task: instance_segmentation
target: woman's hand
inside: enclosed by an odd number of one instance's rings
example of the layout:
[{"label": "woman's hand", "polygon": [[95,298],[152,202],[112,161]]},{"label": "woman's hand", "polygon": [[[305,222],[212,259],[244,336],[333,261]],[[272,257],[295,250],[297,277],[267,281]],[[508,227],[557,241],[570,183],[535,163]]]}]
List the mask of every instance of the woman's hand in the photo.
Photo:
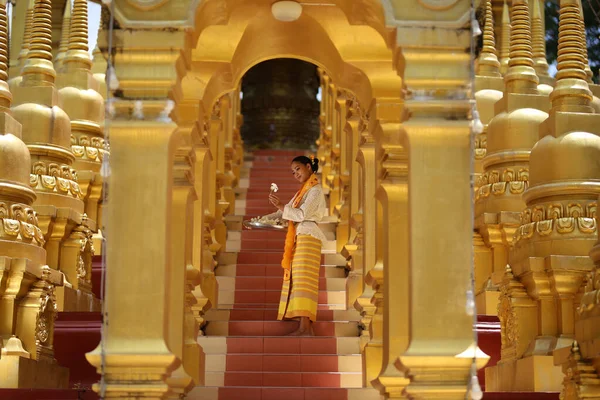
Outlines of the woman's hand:
[{"label": "woman's hand", "polygon": [[283,211],[284,207],[284,205],[283,205],[278,197],[272,193],[269,196],[269,200],[271,204],[277,208],[279,210]]}]

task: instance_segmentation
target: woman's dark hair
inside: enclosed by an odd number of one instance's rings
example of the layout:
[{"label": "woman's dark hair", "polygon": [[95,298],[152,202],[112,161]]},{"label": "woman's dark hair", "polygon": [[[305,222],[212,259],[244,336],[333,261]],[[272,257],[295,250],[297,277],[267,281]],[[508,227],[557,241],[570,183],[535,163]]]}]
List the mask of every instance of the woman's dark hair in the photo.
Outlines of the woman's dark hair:
[{"label": "woman's dark hair", "polygon": [[295,162],[305,165],[310,164],[312,169],[314,173],[317,173],[319,168],[319,160],[316,158],[311,159],[311,158],[304,156],[298,156],[292,160],[292,163]]}]

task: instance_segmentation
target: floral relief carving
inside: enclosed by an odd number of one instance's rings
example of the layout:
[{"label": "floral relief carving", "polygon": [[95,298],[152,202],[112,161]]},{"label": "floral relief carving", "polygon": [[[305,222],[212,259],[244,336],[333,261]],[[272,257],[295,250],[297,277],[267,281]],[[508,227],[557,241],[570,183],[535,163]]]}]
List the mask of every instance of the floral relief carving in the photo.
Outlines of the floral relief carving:
[{"label": "floral relief carving", "polygon": [[45,242],[43,235],[38,225],[37,215],[32,207],[20,203],[8,204],[4,202],[0,202],[0,239],[6,239],[15,241],[19,241],[27,243],[33,243],[39,246],[43,246]]},{"label": "floral relief carving", "polygon": [[501,325],[501,348],[503,353],[507,352],[509,349],[513,349],[516,345],[517,339],[517,319],[516,314],[512,306],[510,296],[505,292],[503,292],[500,297],[498,307],[498,315]]},{"label": "floral relief carving", "polygon": [[512,195],[521,195],[528,187],[529,173],[526,168],[521,168],[517,169],[513,168],[505,168],[501,170],[494,169],[484,172],[478,179],[477,185],[479,188],[476,193],[476,200],[484,199],[491,195],[500,196],[509,194]]},{"label": "floral relief carving", "polygon": [[91,138],[85,134],[78,137],[71,135],[71,149],[76,158],[84,159],[96,162],[102,162],[108,150],[107,143],[103,137],[92,136]]},{"label": "floral relief carving", "polygon": [[54,163],[46,163],[42,161],[38,161],[32,164],[32,172],[30,175],[30,187],[38,191],[55,192],[77,198],[81,198],[81,191],[77,181],[77,172],[68,165],[61,165]]},{"label": "floral relief carving", "polygon": [[560,203],[540,204],[525,209],[521,214],[521,225],[517,231],[515,239],[517,241],[531,238],[536,233],[540,236],[548,236],[556,232],[561,235],[572,234],[594,235],[597,231],[597,222],[595,218],[596,215],[597,203],[592,201],[586,204],[567,202]]}]

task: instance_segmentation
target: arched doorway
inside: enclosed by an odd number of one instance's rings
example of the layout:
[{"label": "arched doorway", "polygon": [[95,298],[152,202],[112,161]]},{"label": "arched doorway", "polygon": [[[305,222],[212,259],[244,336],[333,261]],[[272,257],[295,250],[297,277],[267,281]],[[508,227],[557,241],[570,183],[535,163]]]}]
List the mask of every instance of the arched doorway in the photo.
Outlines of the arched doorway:
[{"label": "arched doorway", "polygon": [[[107,233],[117,244],[136,234],[143,247],[127,254],[127,262],[109,249],[108,263],[115,266],[109,273],[106,308],[113,311],[104,342],[89,358],[111,375],[106,390],[116,395],[125,376],[119,370],[125,365],[147,372],[127,388],[132,393],[156,386],[158,397],[185,392],[202,377],[197,367],[201,353],[194,339],[196,323],[202,323],[205,311],[218,301],[213,267],[227,262],[227,227],[235,223],[235,188],[240,179],[240,82],[247,71],[265,60],[293,57],[319,66],[323,93],[329,99],[321,110],[320,152],[324,162],[324,184],[330,193],[330,210],[348,224],[353,195],[365,225],[355,222],[363,234],[380,230],[387,233],[363,252],[375,263],[356,269],[357,295],[371,296],[373,307],[364,307],[363,317],[371,321],[365,360],[372,373],[365,381],[366,385],[377,378],[382,392],[409,383],[395,371],[419,370],[426,363],[446,383],[442,371],[453,367],[468,377],[469,361],[454,358],[470,344],[471,320],[453,304],[433,306],[424,292],[429,283],[445,296],[460,299],[467,295],[468,245],[472,230],[468,225],[469,149],[466,94],[469,30],[464,28],[470,6],[465,2],[446,2],[443,7],[424,0],[407,3],[368,1],[306,2],[297,21],[283,23],[272,16],[270,2],[254,1],[156,2],[152,4],[123,0],[114,2],[116,19],[125,27],[115,34],[120,47],[114,59],[121,86],[111,133],[113,152],[112,200],[118,205],[109,212]],[[133,308],[139,298],[152,297],[161,310],[147,319],[117,308],[115,301],[127,291],[138,294],[125,304]],[[437,348],[435,361],[412,355],[398,362],[409,343],[407,331],[385,322],[395,315],[411,323],[410,341],[419,355],[425,347]],[[369,190],[350,189],[349,176],[359,146],[364,147],[362,168],[370,174],[361,180]],[[411,301],[384,303],[394,279],[410,279]],[[144,354],[126,360],[122,344],[131,334],[125,327],[134,324]],[[404,254],[413,257],[399,264],[390,256],[394,243],[392,224],[400,226]],[[176,101],[171,123],[158,124],[151,118],[162,110],[167,94]],[[135,101],[144,103],[145,118],[132,124],[129,111]],[[350,234],[340,229],[335,250],[351,252]],[[138,207],[138,198],[153,199],[152,215]],[[443,333],[431,327],[428,321],[454,321]],[[430,227],[446,224],[457,228],[452,236]],[[403,89],[407,86],[412,117],[408,123]],[[135,231],[117,228],[127,221],[139,221]],[[417,390],[428,378],[417,374],[413,378]],[[467,387],[460,378],[449,383],[460,391]],[[445,194],[441,204],[430,195],[438,189]],[[430,265],[448,264],[442,271],[428,271]],[[390,367],[389,375],[379,376],[383,363]],[[152,58],[142,61],[149,48],[155,49]],[[124,266],[145,264],[142,272]],[[156,28],[166,26],[175,28],[168,34]],[[400,206],[405,212],[400,219],[394,212]],[[372,201],[376,192],[383,211]],[[428,318],[418,304],[427,304]],[[448,340],[451,345],[439,347],[435,344]],[[442,62],[444,74],[435,72]],[[155,277],[166,277],[167,286]],[[139,146],[143,153],[130,154]],[[437,212],[424,211],[431,205]],[[355,151],[346,152],[352,142]],[[132,180],[141,183],[127,187]],[[435,32],[430,21],[437,21]]]}]

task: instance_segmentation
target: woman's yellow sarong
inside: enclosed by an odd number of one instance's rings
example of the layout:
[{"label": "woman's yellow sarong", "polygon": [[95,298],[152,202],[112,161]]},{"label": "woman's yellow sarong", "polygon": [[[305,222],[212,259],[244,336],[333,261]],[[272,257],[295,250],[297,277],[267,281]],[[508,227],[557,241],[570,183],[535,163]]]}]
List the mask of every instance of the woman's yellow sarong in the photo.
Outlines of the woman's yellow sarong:
[{"label": "woman's yellow sarong", "polygon": [[278,316],[278,320],[300,317],[308,317],[312,321],[316,320],[319,284],[319,273],[321,261],[321,250],[322,244],[320,240],[308,235],[297,235],[296,242],[291,268],[291,280],[283,280]]}]

